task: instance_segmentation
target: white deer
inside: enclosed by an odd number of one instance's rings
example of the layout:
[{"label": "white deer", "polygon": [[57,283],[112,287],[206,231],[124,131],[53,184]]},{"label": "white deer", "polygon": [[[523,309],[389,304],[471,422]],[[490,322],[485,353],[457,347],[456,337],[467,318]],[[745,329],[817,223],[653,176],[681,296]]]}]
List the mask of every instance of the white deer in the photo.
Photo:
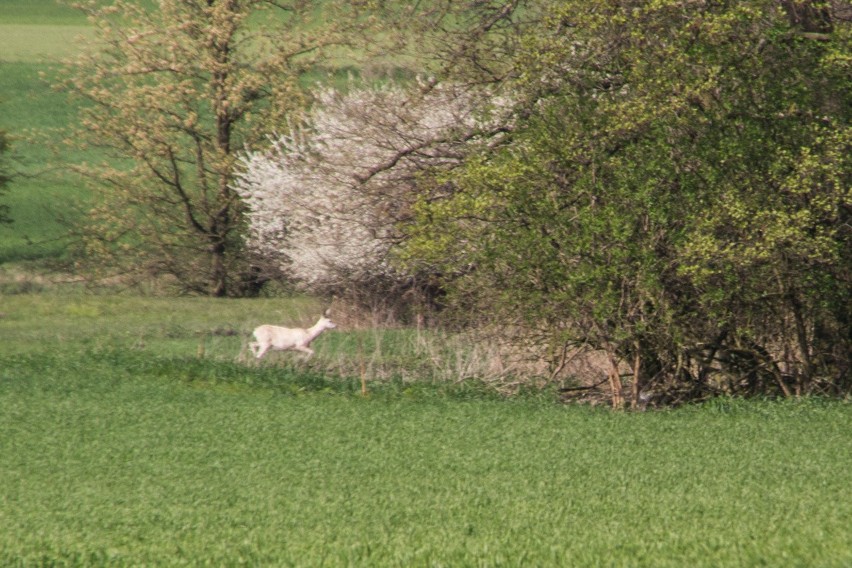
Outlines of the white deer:
[{"label": "white deer", "polygon": [[325,330],[337,327],[329,318],[330,310],[326,310],[316,323],[311,328],[289,328],[271,325],[261,325],[252,332],[257,341],[250,343],[249,347],[257,359],[261,358],[270,350],[295,350],[303,352],[310,356],[315,353],[309,346],[311,342],[319,336]]}]

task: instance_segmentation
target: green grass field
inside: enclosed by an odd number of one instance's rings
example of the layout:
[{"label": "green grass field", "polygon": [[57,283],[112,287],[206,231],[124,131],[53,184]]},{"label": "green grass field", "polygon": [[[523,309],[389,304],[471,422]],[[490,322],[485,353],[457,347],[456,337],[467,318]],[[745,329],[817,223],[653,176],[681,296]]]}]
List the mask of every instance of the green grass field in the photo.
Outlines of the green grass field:
[{"label": "green grass field", "polygon": [[70,156],[55,156],[49,148],[51,143],[60,139],[74,112],[64,94],[52,91],[50,85],[56,64],[61,58],[74,54],[76,37],[90,34],[85,18],[76,11],[53,0],[0,0],[0,128],[12,136],[15,171],[20,173],[9,187],[8,193],[0,199],[10,207],[14,225],[0,227],[0,263],[56,258],[63,255],[64,245],[59,239],[69,230],[59,219],[73,220],[75,213],[71,205],[85,199],[87,192],[56,167]]},{"label": "green grass field", "polygon": [[[260,321],[310,320],[318,306],[311,300],[246,300],[172,299],[44,293],[5,295],[0,306],[0,566],[274,565],[315,566],[846,566],[851,565],[852,405],[818,400],[779,402],[717,401],[706,406],[632,414],[558,405],[545,395],[504,399],[484,389],[445,383],[370,382],[370,396],[361,397],[357,379],[322,375],[297,355],[285,353],[259,365],[239,359],[247,330]],[[354,357],[350,330],[338,329],[317,340],[318,358]]]},{"label": "green grass field", "polygon": [[77,11],[67,5],[69,3],[56,0],[0,0],[0,16],[4,25],[22,24],[27,25],[82,25],[86,23],[85,18]]}]

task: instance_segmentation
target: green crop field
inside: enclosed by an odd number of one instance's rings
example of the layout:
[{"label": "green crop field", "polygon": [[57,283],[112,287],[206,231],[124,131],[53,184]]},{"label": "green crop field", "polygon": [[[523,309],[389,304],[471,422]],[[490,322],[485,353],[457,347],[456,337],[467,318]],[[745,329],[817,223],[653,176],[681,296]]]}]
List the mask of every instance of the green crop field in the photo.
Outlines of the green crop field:
[{"label": "green crop field", "polygon": [[[320,307],[312,299],[222,301],[44,293],[4,295],[0,309],[0,566],[270,565],[455,566],[847,566],[852,564],[852,501],[847,497],[852,481],[852,405],[828,401],[751,402],[721,400],[704,406],[631,414],[560,405],[544,395],[504,399],[486,390],[444,382],[370,381],[368,397],[361,396],[358,380],[321,374],[298,354],[284,353],[258,364],[240,358],[249,328],[259,321],[310,321]],[[317,339],[317,359],[354,358],[352,331],[342,327]]]},{"label": "green crop field", "polygon": [[15,171],[19,174],[9,187],[9,192],[1,199],[10,207],[14,225],[0,226],[0,263],[57,257],[63,254],[63,244],[57,240],[69,229],[59,219],[70,220],[75,216],[74,204],[85,198],[86,193],[77,180],[73,180],[63,173],[61,165],[68,155],[55,155],[50,147],[60,140],[73,112],[66,95],[51,90],[51,78],[60,59],[73,54],[76,48],[75,37],[90,35],[85,18],[72,9],[53,0],[1,0],[0,5],[0,128],[11,136]]}]

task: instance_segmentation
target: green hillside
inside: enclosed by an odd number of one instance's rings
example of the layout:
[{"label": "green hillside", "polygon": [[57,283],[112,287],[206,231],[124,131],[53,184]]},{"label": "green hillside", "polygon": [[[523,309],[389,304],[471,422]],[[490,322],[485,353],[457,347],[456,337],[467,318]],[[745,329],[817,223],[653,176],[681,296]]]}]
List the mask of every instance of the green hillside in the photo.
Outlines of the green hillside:
[{"label": "green hillside", "polygon": [[14,1],[4,0],[0,4],[0,126],[12,139],[13,168],[18,174],[2,199],[10,208],[14,224],[0,227],[0,263],[60,257],[63,253],[64,243],[59,239],[68,231],[65,222],[73,220],[77,203],[86,196],[86,191],[63,171],[62,162],[70,157],[60,150],[58,144],[73,113],[66,95],[53,91],[50,84],[57,64],[62,58],[72,55],[77,48],[76,38],[90,34],[85,19],[80,13],[53,0]]}]

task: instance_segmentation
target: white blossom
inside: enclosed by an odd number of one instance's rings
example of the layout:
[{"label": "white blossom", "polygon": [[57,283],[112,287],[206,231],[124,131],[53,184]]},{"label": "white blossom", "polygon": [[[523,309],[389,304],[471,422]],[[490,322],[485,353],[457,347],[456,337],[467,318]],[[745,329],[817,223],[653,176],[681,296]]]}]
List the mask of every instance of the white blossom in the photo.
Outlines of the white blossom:
[{"label": "white blossom", "polygon": [[389,262],[388,251],[399,238],[398,224],[416,198],[418,173],[430,168],[451,166],[459,163],[471,145],[477,143],[484,128],[494,128],[499,112],[507,105],[496,105],[480,92],[420,83],[410,90],[398,86],[354,89],[344,93],[333,89],[319,91],[314,108],[286,134],[274,136],[267,151],[246,153],[235,188],[249,209],[249,244],[255,251],[274,262],[296,280],[308,286],[339,286],[380,277],[401,277]]}]

